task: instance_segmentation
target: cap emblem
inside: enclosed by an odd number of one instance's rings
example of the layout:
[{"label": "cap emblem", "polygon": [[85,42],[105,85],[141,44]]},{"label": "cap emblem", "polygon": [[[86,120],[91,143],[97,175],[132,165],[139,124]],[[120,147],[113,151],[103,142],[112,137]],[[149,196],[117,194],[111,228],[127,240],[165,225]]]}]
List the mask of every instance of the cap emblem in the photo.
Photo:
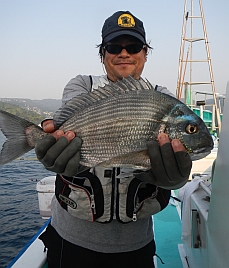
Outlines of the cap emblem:
[{"label": "cap emblem", "polygon": [[118,21],[118,25],[121,27],[134,27],[135,25],[135,21],[133,17],[129,14],[124,13],[124,15],[123,13],[120,17],[119,15]]}]

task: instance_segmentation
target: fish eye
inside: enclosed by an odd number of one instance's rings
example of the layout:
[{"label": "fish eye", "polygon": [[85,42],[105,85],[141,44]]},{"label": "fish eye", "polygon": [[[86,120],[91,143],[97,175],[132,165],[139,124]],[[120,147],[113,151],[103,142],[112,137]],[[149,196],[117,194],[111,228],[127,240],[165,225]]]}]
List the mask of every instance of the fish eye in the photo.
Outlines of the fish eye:
[{"label": "fish eye", "polygon": [[192,124],[190,124],[186,126],[186,131],[188,134],[192,134],[196,133],[198,129],[196,125]]}]

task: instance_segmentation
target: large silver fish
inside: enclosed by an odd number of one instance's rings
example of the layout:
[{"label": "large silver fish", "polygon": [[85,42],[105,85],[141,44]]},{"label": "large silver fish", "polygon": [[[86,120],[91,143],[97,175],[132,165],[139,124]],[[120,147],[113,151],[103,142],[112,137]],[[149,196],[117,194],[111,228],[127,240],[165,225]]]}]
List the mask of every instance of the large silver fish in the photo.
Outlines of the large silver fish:
[{"label": "large silver fish", "polygon": [[[143,80],[136,80],[130,77],[114,83],[111,83],[102,88],[86,94],[82,94],[72,99],[55,114],[54,121],[57,129],[61,129],[64,131],[74,131],[83,141],[81,152],[81,164],[85,166],[93,167],[99,164],[106,166],[110,166],[131,167],[141,169],[145,169],[150,167],[150,163],[146,148],[146,142],[152,140],[157,140],[158,133],[163,132],[167,133],[170,139],[176,138],[180,140],[194,161],[208,155],[213,147],[213,141],[207,128],[201,118],[199,117],[185,105],[174,97],[155,91],[151,85]],[[4,144],[0,156],[0,164],[5,164],[20,156],[35,147],[36,141],[46,135],[40,127],[28,121],[3,111],[0,111],[0,127],[8,140]]]}]

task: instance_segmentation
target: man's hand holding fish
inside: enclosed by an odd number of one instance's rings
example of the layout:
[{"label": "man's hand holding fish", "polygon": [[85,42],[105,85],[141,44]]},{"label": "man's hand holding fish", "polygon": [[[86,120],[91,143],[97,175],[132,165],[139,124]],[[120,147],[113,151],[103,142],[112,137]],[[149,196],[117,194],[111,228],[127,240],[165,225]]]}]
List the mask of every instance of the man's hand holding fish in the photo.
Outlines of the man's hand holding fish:
[{"label": "man's hand holding fish", "polygon": [[78,173],[78,169],[80,158],[80,150],[82,142],[81,138],[75,137],[75,132],[69,131],[65,133],[61,130],[54,131],[55,129],[52,120],[46,120],[42,125],[44,131],[52,134],[46,136],[42,139],[37,142],[35,147],[35,151],[37,155],[38,160],[44,165],[46,169],[54,172],[62,174],[69,177],[74,176]]}]

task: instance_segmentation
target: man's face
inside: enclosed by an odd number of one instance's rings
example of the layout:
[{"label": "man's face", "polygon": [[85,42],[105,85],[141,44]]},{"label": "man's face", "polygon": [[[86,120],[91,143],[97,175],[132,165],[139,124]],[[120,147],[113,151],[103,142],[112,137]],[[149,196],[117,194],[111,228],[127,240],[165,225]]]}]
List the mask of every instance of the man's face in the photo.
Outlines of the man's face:
[{"label": "man's face", "polygon": [[[121,49],[123,50],[118,54],[112,54],[105,50],[105,54],[103,60],[104,65],[109,79],[115,82],[117,80],[122,79],[122,77],[128,77],[129,75],[135,78],[135,79],[139,79],[142,73],[146,59],[146,49],[142,49],[140,52],[133,54],[129,54],[125,49]],[[131,44],[140,44],[139,40],[130,36],[121,36],[114,39],[107,43],[108,45],[111,44],[116,44],[124,46]]]}]

